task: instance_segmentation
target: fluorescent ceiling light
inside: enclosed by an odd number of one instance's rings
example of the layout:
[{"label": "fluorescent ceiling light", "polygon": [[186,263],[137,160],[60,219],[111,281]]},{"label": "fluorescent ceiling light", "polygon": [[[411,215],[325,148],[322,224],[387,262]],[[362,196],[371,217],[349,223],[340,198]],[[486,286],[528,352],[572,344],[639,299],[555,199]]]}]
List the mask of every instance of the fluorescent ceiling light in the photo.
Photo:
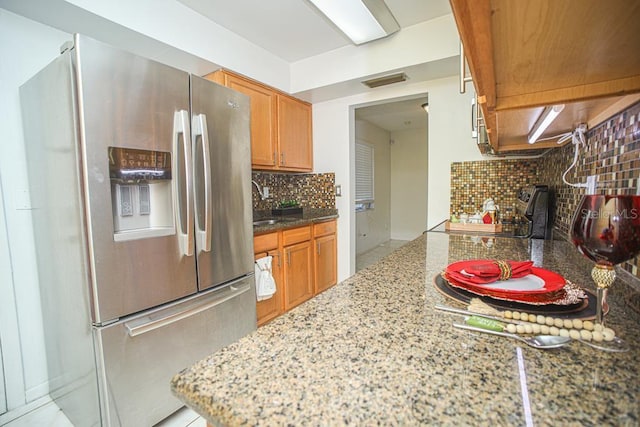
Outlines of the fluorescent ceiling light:
[{"label": "fluorescent ceiling light", "polygon": [[548,127],[556,118],[564,108],[564,104],[560,104],[549,107],[546,107],[541,115],[538,119],[528,136],[528,140],[529,144],[535,143]]},{"label": "fluorescent ceiling light", "polygon": [[381,38],[385,37],[399,30],[400,27],[383,0],[308,0],[313,4],[346,35],[357,45]]}]

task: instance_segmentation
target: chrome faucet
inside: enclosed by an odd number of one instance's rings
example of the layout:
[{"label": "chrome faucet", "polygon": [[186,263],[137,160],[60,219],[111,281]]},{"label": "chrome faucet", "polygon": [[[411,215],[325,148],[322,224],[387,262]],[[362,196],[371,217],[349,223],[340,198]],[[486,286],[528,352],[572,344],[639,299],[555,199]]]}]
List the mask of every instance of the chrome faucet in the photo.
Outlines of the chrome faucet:
[{"label": "chrome faucet", "polygon": [[268,197],[268,195],[265,195],[261,189],[258,183],[253,180],[252,181],[253,185],[255,186],[260,196],[261,200],[266,200]]}]

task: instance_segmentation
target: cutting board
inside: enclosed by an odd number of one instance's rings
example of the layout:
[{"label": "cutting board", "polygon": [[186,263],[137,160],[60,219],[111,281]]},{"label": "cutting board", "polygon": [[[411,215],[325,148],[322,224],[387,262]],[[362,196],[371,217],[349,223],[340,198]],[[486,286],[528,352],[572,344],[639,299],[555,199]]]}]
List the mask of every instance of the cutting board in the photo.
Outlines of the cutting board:
[{"label": "cutting board", "polygon": [[502,224],[487,224],[457,223],[453,223],[447,220],[445,223],[445,230],[450,231],[476,232],[493,233],[502,233]]}]

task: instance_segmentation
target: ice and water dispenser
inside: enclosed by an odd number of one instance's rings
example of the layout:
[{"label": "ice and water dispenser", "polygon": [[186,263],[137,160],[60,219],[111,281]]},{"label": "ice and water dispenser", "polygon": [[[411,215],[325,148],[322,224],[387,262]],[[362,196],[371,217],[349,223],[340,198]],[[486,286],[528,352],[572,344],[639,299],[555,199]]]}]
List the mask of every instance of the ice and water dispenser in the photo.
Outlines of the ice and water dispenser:
[{"label": "ice and water dispenser", "polygon": [[123,241],[175,234],[172,191],[171,153],[167,152],[116,147],[109,147],[109,166],[113,212],[114,236],[114,241]]}]

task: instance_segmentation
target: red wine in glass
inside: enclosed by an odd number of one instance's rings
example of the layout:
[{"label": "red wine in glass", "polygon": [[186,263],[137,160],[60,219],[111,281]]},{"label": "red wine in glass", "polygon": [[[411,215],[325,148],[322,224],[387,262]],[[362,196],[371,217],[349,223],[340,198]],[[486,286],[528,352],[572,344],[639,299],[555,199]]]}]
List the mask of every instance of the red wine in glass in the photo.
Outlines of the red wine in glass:
[{"label": "red wine in glass", "polygon": [[640,196],[621,196],[589,195],[583,197],[574,217],[571,232],[572,241],[581,253],[596,263],[615,265],[633,258],[640,252]]},{"label": "red wine in glass", "polygon": [[634,258],[640,251],[640,196],[620,195],[609,196],[605,195],[588,195],[583,197],[574,215],[571,228],[571,238],[578,251],[597,264],[592,271],[592,276],[597,285],[596,323],[603,323],[603,306],[606,294],[606,289],[615,281],[615,271],[612,266]]}]

